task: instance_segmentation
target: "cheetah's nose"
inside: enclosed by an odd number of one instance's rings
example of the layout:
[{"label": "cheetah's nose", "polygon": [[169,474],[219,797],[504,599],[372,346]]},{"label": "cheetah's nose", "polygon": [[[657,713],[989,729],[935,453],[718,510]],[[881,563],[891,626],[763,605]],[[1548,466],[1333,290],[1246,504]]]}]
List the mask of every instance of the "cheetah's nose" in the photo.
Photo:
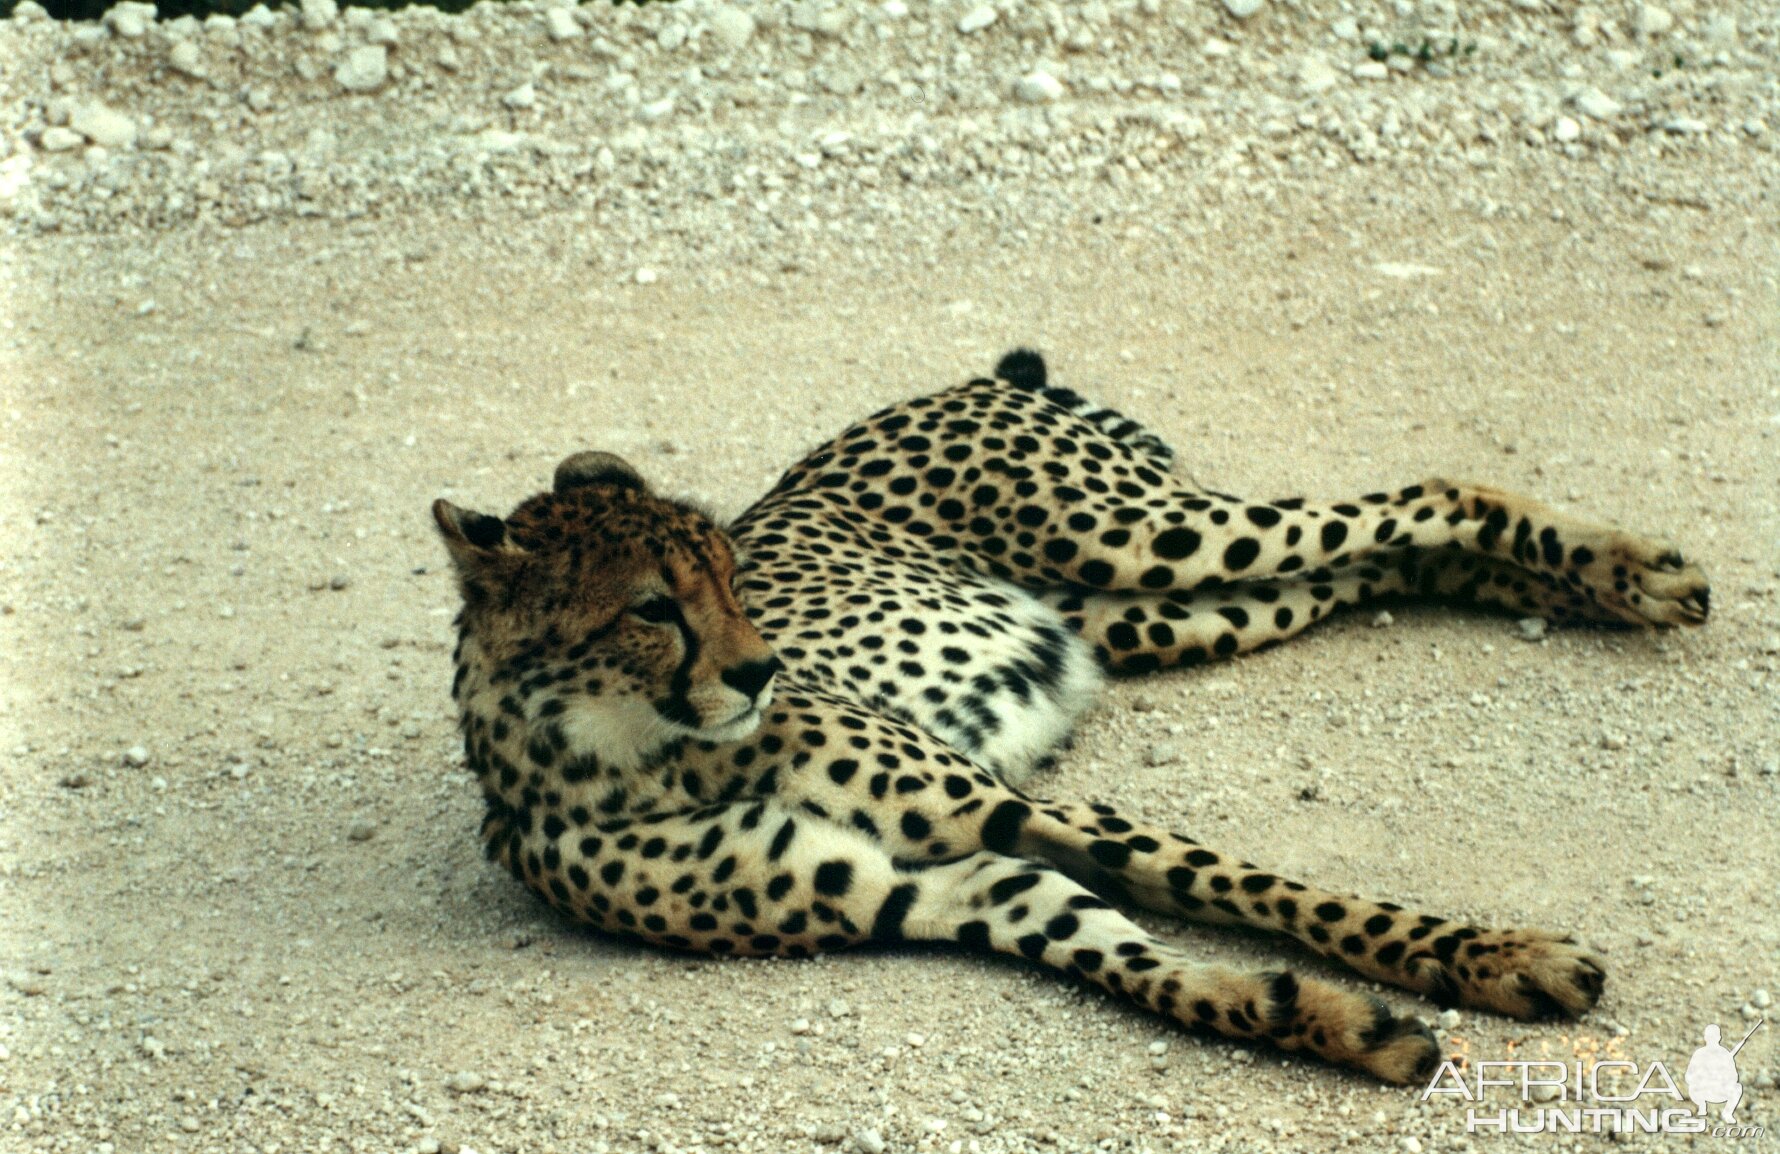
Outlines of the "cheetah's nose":
[{"label": "cheetah's nose", "polygon": [[776,655],[764,660],[747,662],[723,671],[721,678],[723,682],[752,700],[758,697],[772,679],[784,667]]}]

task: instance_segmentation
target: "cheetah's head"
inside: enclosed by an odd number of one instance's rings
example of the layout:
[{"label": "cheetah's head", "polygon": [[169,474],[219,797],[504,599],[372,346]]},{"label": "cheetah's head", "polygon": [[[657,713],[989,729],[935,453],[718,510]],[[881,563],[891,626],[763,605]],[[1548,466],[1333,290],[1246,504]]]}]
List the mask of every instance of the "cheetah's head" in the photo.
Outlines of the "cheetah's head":
[{"label": "cheetah's head", "polygon": [[744,613],[733,591],[735,557],[728,539],[704,514],[653,494],[630,466],[610,454],[588,452],[568,457],[556,470],[553,489],[524,501],[506,520],[436,501],[432,510],[459,575],[463,600],[455,696],[460,706],[472,765],[485,774],[497,767],[502,778],[553,770],[569,776],[572,765],[631,768],[678,738],[735,741],[756,729],[781,663]]}]

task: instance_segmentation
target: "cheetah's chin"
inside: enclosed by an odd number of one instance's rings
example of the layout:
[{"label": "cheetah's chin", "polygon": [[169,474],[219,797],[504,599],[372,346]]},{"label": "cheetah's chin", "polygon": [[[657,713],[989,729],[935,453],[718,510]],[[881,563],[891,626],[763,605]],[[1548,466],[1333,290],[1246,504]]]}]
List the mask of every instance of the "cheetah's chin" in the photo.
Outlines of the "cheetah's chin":
[{"label": "cheetah's chin", "polygon": [[701,740],[723,743],[740,740],[752,734],[760,725],[762,718],[762,710],[756,706],[749,706],[729,721],[696,731],[696,737]]}]

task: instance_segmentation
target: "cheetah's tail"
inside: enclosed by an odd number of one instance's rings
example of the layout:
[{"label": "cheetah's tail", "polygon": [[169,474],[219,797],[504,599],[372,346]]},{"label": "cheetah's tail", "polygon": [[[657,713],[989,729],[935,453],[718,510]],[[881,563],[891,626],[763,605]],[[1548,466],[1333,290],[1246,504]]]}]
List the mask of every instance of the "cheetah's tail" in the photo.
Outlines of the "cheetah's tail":
[{"label": "cheetah's tail", "polygon": [[1114,409],[1099,406],[1070,389],[1047,385],[1047,368],[1041,354],[1028,348],[1017,348],[1005,354],[996,365],[995,376],[1019,389],[1039,393],[1047,400],[1095,426],[1104,434],[1149,458],[1163,472],[1171,470],[1175,456],[1174,450],[1157,435]]}]

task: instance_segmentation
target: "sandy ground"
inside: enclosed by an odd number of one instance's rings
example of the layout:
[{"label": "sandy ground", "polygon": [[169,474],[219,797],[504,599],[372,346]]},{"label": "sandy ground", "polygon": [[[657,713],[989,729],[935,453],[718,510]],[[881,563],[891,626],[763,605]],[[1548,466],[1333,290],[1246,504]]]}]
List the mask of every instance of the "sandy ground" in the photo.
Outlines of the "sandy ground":
[{"label": "sandy ground", "polygon": [[[477,799],[458,759],[447,693],[453,588],[426,512],[435,496],[502,512],[582,447],[620,451],[660,486],[736,513],[806,447],[876,406],[980,372],[1016,341],[1045,349],[1057,378],[1141,417],[1173,441],[1200,482],[1258,496],[1351,494],[1437,472],[1518,489],[1682,544],[1715,578],[1713,623],[1685,635],[1565,631],[1528,644],[1509,619],[1416,607],[1352,614],[1280,650],[1220,667],[1115,685],[1041,790],[1113,802],[1285,873],[1486,922],[1573,929],[1601,947],[1611,970],[1606,1000],[1582,1023],[1528,1025],[1467,1013],[1442,1036],[1470,1059],[1607,1054],[1681,1070],[1708,1022],[1737,1038],[1780,975],[1780,484],[1780,254],[1772,213],[1640,207],[1602,223],[1577,206],[1615,192],[1578,167],[1579,189],[1502,187],[1536,210],[1489,220],[1431,189],[1325,202],[1313,188],[1231,216],[1192,244],[1157,244],[1141,218],[1010,231],[960,213],[934,261],[873,262],[817,240],[756,265],[679,261],[646,287],[550,232],[432,219],[187,228],[144,237],[12,237],[0,243],[0,609],[0,1151],[543,1151],[892,1150],[1458,1149],[1498,1144],[1466,1133],[1464,1105],[1184,1033],[1016,964],[937,951],[860,953],[795,964],[691,960],[595,937],[555,919],[476,854]],[[1747,1097],[1737,1116],[1767,1138],[1698,1138],[1695,1149],[1771,1149],[1776,1122],[1774,1022],[1739,1055]],[[1158,924],[1211,959],[1254,965],[1317,961],[1244,934]],[[1608,1139],[1545,1134],[1520,1149],[1594,1149]],[[1414,263],[1438,274],[1385,276],[1378,262]]]}]

